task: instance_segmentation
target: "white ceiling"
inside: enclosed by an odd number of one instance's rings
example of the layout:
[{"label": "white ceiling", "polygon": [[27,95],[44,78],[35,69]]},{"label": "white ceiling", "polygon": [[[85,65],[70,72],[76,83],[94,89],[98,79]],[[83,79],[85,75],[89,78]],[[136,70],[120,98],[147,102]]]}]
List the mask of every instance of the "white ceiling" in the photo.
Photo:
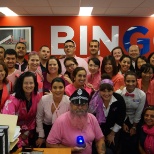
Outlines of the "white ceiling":
[{"label": "white ceiling", "polygon": [[[21,16],[77,16],[79,12],[79,8],[88,6],[90,7],[94,7],[93,10],[92,15],[95,16],[126,16],[143,17],[147,17],[154,13],[154,0],[0,0],[0,7],[8,7],[16,13]],[[2,12],[1,14],[0,12],[0,16],[3,16]]]}]

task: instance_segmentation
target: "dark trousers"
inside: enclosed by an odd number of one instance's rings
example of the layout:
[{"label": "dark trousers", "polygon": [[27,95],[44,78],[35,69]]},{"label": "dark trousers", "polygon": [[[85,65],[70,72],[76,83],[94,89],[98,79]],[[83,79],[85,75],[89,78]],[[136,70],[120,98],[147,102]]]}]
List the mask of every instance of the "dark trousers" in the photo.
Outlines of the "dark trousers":
[{"label": "dark trousers", "polygon": [[[43,127],[45,135],[45,140],[46,140],[50,131],[52,127],[52,125],[49,125],[43,124]],[[40,148],[46,148],[46,143],[43,143]],[[35,137],[37,141],[38,137],[38,133],[36,133],[36,137]],[[36,148],[36,145],[35,146]]]},{"label": "dark trousers", "polygon": [[[117,133],[116,133],[114,141],[115,143],[115,145],[112,143],[110,146],[107,141],[105,142],[106,148],[106,154],[120,154],[120,146],[121,148],[120,143],[120,131]],[[97,152],[95,142],[93,142],[92,147],[92,154],[97,154]]]},{"label": "dark trousers", "polygon": [[[138,130],[137,128],[136,133],[137,134],[130,136],[130,133],[124,132],[122,129],[121,134],[121,154],[138,154],[138,133],[137,135]],[[128,118],[125,122],[125,123],[129,128],[129,129],[133,127],[131,126],[133,126],[130,122]]]}]

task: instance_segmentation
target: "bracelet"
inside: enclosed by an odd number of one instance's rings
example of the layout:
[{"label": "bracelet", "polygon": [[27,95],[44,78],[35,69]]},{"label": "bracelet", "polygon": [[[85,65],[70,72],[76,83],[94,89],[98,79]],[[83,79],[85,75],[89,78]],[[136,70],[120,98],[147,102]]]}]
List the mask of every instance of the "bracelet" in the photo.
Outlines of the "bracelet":
[{"label": "bracelet", "polygon": [[136,130],[136,127],[134,126],[133,125],[132,129]]}]

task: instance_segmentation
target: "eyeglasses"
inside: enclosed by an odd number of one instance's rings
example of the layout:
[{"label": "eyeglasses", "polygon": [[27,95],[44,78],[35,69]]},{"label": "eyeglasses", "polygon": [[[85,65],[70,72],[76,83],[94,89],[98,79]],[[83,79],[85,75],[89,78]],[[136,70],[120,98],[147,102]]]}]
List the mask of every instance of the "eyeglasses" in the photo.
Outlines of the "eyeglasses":
[{"label": "eyeglasses", "polygon": [[76,64],[72,64],[68,65],[65,65],[66,68],[69,68],[74,66]]},{"label": "eyeglasses", "polygon": [[64,46],[64,48],[73,48],[75,46],[69,45],[68,46]]}]

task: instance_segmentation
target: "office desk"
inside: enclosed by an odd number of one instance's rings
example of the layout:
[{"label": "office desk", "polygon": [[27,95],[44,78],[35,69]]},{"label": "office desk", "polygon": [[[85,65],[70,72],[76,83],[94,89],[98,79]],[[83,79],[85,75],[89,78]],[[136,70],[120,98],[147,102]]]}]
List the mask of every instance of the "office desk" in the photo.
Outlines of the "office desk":
[{"label": "office desk", "polygon": [[[44,151],[43,154],[71,154],[71,149],[69,148],[34,148],[34,150],[43,151]],[[14,153],[12,154],[20,154],[21,153],[21,149],[19,149]]]}]

